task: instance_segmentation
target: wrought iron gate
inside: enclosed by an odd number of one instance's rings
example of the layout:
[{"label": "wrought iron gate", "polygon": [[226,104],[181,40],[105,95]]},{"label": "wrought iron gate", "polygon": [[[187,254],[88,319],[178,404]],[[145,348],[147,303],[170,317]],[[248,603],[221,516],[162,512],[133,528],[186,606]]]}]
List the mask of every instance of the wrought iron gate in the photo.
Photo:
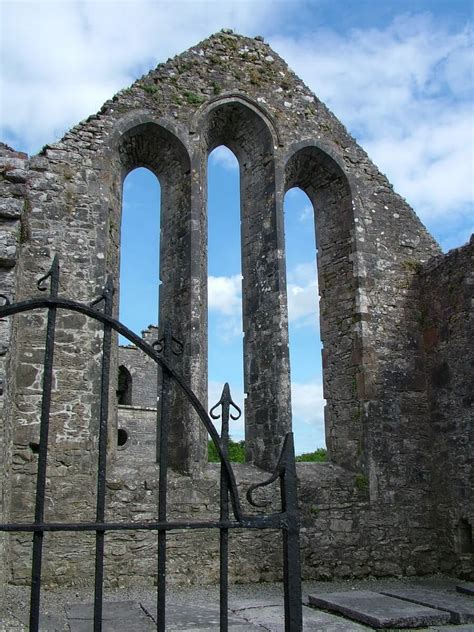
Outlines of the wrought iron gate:
[{"label": "wrought iron gate", "polygon": [[[247,492],[247,500],[256,507],[265,506],[252,498],[253,491],[279,480],[281,493],[281,512],[264,515],[247,515],[243,513],[233,470],[228,459],[229,416],[236,419],[241,412],[231,399],[229,387],[225,385],[220,401],[210,410],[210,417],[195,395],[171,366],[170,355],[174,340],[169,327],[165,327],[163,337],[152,346],[112,317],[113,284],[109,277],[101,296],[89,305],[59,297],[59,263],[57,255],[49,272],[38,283],[38,290],[47,291],[46,280],[50,282],[49,295],[11,304],[6,296],[0,295],[6,303],[0,309],[0,318],[40,309],[48,309],[40,420],[40,433],[34,519],[33,523],[0,523],[0,532],[29,532],[33,534],[33,544],[30,607],[30,631],[37,632],[39,625],[43,548],[43,535],[48,532],[95,532],[94,627],[94,632],[101,632],[102,626],[104,567],[104,544],[106,532],[119,531],[148,530],[158,534],[157,631],[166,631],[166,560],[167,532],[173,530],[220,529],[220,629],[224,632],[228,630],[228,553],[229,531],[233,529],[266,529],[281,530],[283,534],[284,603],[285,632],[298,632],[302,629],[300,561],[295,460],[292,432],[286,435],[279,461],[273,475],[266,481],[252,485]],[[96,513],[95,522],[48,523],[44,518],[49,428],[57,315],[58,309],[81,313],[103,324],[98,451]],[[136,522],[105,522],[107,433],[112,340],[112,330],[122,335],[153,360],[161,369],[160,419],[159,430],[159,476],[157,520]],[[168,435],[172,390],[175,386],[179,388],[195,411],[215,444],[221,461],[220,518],[214,521],[171,521],[167,519]],[[220,438],[211,420],[220,417],[222,421],[222,432]],[[236,414],[229,413],[232,406]],[[221,415],[216,411],[221,406]]]}]

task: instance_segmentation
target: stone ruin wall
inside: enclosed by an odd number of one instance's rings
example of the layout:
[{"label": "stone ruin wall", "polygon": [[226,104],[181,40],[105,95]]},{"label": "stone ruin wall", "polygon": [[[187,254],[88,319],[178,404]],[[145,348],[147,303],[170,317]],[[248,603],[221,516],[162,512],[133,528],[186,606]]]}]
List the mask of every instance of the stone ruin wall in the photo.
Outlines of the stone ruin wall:
[{"label": "stone ruin wall", "polygon": [[441,561],[441,570],[467,576],[472,575],[473,558],[472,527],[474,523],[474,472],[472,466],[474,435],[473,413],[474,395],[474,236],[470,243],[445,255],[434,258],[421,270],[420,277],[422,304],[420,315],[426,379],[429,399],[432,445],[432,483],[437,515],[437,538]]},{"label": "stone ruin wall", "polygon": [[[432,422],[435,408],[459,397],[453,388],[442,402],[427,380],[436,354],[424,348],[425,330],[420,313],[437,313],[438,290],[428,282],[440,267],[419,273],[439,249],[412,211],[339,122],[264,42],[221,32],[162,65],[104,104],[100,112],[69,131],[62,140],[32,157],[1,147],[1,278],[8,296],[17,300],[35,295],[37,279],[49,269],[53,254],[59,253],[62,269],[60,295],[86,302],[99,295],[108,273],[118,274],[122,180],[136,166],[147,166],[159,177],[162,190],[161,217],[162,226],[160,320],[171,319],[186,351],[178,361],[178,368],[204,402],[207,390],[206,169],[208,152],[223,143],[236,153],[241,169],[247,443],[252,463],[235,468],[240,485],[266,475],[257,466],[271,469],[289,425],[290,400],[282,196],[292,186],[300,186],[314,203],[318,235],[318,267],[329,464],[299,464],[303,568],[305,578],[427,573],[449,566],[455,550],[453,527],[463,510],[456,471],[440,473],[432,437],[440,435],[439,450],[452,439],[462,446],[470,425],[460,421],[455,429],[445,421]],[[94,511],[100,330],[79,313],[60,315],[52,422],[47,517],[65,521],[71,512],[87,521]],[[5,377],[3,436],[3,520],[31,520],[37,459],[30,446],[38,441],[38,411],[45,314],[16,316],[12,333],[3,322]],[[175,472],[170,496],[171,514],[205,517],[216,513],[218,469],[205,463],[206,436],[190,414],[181,415],[173,428],[171,461],[184,473]],[[111,420],[108,517],[152,516],[155,509],[156,467],[133,458],[133,441],[118,451],[115,411]],[[79,534],[47,536],[45,583],[86,582],[90,574],[92,538]],[[108,580],[111,584],[150,578],[154,572],[154,541],[136,533],[112,545],[107,555]],[[235,539],[240,551],[232,567],[235,581],[272,580],[279,572],[270,534],[255,546],[253,533]],[[194,535],[178,541],[170,554],[173,579],[197,580],[196,567],[205,563],[207,580],[216,578],[216,543],[197,544]],[[29,580],[30,536],[6,536],[6,579],[19,583]],[[460,381],[468,366],[468,351],[451,369]],[[448,254],[446,266],[454,273],[467,259]],[[460,481],[469,476],[470,454],[463,450],[458,462],[464,469]],[[443,507],[438,505],[436,493],[442,487],[451,490]],[[455,335],[467,336],[461,317]],[[461,301],[451,308],[462,311]]]}]

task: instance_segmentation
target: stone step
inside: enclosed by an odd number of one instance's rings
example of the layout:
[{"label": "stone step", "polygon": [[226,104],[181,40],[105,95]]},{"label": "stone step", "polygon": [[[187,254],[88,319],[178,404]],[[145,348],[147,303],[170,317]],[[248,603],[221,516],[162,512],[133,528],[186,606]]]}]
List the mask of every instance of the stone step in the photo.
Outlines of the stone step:
[{"label": "stone step", "polygon": [[346,591],[309,596],[309,603],[316,607],[341,614],[354,620],[368,625],[377,629],[394,628],[400,628],[404,629],[449,624],[451,618],[449,613],[371,591]]},{"label": "stone step", "polygon": [[406,600],[410,602],[438,609],[449,613],[451,617],[451,623],[457,624],[461,624],[474,622],[474,600],[472,597],[444,591],[413,586],[413,587],[382,590],[382,594]]}]

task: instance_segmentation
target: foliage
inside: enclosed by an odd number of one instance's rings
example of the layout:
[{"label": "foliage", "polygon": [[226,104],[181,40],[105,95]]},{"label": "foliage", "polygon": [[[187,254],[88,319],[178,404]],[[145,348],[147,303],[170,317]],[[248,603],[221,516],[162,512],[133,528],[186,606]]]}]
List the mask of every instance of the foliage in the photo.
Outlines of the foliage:
[{"label": "foliage", "polygon": [[[229,438],[229,460],[232,462],[245,463],[245,441],[243,440],[236,442]],[[327,459],[327,450],[324,448],[320,448],[312,452],[299,455],[294,459],[298,462],[325,462]],[[208,462],[219,462],[219,456],[212,440],[208,440]]]},{"label": "foliage", "polygon": [[356,475],[355,480],[355,485],[358,490],[362,492],[368,490],[369,486],[369,482],[367,476],[361,473],[360,473]]},{"label": "foliage", "polygon": [[202,97],[194,93],[187,91],[185,93],[184,91],[184,96],[188,104],[193,105],[199,105],[203,103],[205,99]]},{"label": "foliage", "polygon": [[312,452],[306,453],[296,456],[296,462],[325,462],[327,459],[327,450],[324,448],[320,448]]},{"label": "foliage", "polygon": [[157,92],[158,91],[158,87],[154,84],[150,83],[145,83],[140,86],[143,90],[149,94],[153,94]]},{"label": "foliage", "polygon": [[[245,441],[234,442],[230,437],[229,441],[228,452],[229,462],[245,463]],[[212,440],[208,440],[208,462],[219,462],[220,460],[215,446]]]}]

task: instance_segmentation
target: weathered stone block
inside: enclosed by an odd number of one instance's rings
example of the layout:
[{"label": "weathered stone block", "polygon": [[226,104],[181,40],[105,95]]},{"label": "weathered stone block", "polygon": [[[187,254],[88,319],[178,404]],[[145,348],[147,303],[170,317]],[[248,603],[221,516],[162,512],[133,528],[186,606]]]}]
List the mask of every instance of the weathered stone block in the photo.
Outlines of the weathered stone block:
[{"label": "weathered stone block", "polygon": [[339,613],[352,619],[379,629],[388,628],[414,628],[449,623],[450,618],[448,613],[418,605],[369,591],[354,591],[350,592],[329,593],[322,595],[309,595],[309,604]]}]

